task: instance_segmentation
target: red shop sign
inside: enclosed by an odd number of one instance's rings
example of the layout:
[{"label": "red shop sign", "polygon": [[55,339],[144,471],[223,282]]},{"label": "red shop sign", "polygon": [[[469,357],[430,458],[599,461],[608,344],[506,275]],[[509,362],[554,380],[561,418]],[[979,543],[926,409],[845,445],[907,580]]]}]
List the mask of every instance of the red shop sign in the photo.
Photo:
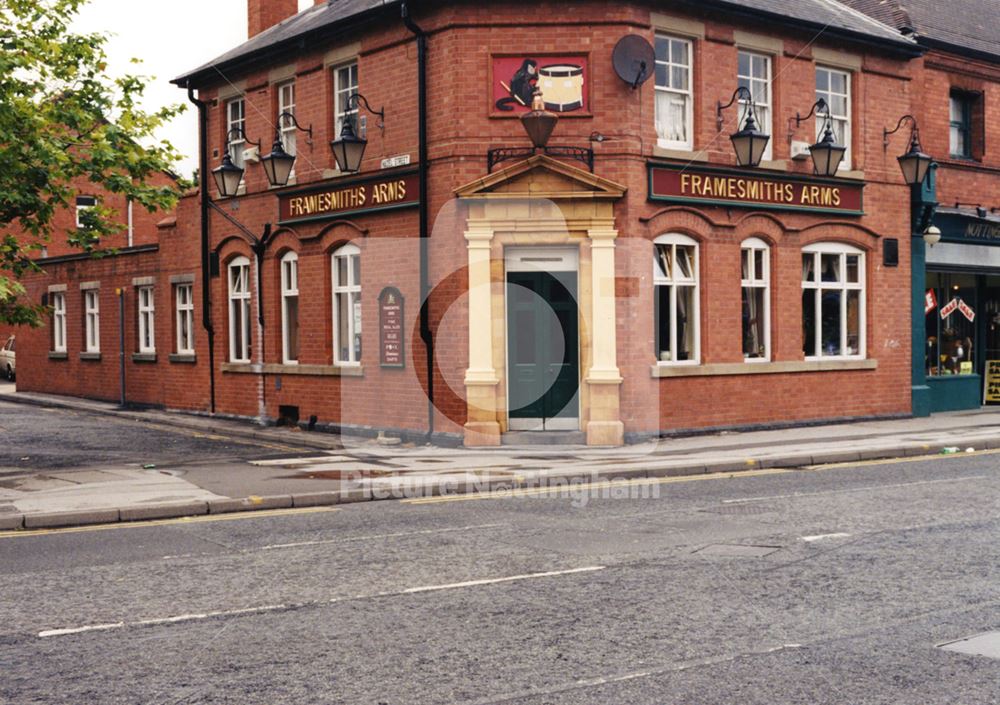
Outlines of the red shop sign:
[{"label": "red shop sign", "polygon": [[863,183],[845,180],[795,176],[776,173],[749,172],[742,170],[674,164],[649,163],[648,167],[649,175],[649,200],[658,201],[766,209],[804,211],[845,215],[863,215]]}]

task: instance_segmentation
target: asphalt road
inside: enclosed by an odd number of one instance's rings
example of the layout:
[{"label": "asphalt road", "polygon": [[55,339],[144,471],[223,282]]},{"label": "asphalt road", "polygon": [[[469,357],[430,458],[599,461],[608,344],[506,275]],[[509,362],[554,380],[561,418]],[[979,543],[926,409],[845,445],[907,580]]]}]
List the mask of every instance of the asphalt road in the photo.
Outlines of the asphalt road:
[{"label": "asphalt road", "polygon": [[[605,705],[842,703],[1000,703],[1000,660],[945,651],[935,645],[1000,627],[999,454],[982,455],[737,478],[675,478],[645,488],[659,497],[532,496],[359,504],[329,509],[0,537],[0,703],[256,703]],[[612,490],[619,495],[638,491],[623,485]]]},{"label": "asphalt road", "polygon": [[88,469],[92,467],[156,465],[160,467],[180,468],[191,465],[199,466],[229,461],[238,464],[270,455],[288,457],[300,452],[316,455],[316,451],[285,444],[281,446],[209,433],[202,433],[141,421],[133,421],[66,409],[44,408],[0,401],[0,473],[31,471]]}]

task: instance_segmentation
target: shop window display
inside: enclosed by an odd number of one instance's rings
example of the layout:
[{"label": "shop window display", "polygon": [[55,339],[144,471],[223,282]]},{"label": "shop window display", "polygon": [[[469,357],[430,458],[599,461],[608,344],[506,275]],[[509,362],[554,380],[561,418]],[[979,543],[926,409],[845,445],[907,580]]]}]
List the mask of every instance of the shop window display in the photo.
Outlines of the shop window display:
[{"label": "shop window display", "polygon": [[929,376],[972,374],[976,373],[976,328],[975,317],[978,306],[975,275],[965,274],[929,272],[927,276],[927,292],[925,297],[926,333],[925,365]]}]

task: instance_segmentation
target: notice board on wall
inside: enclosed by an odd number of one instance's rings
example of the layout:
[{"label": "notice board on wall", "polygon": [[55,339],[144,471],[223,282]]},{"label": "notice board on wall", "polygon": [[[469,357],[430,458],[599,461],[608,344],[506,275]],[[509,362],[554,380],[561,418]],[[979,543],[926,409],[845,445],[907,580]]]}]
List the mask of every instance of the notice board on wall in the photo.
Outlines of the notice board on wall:
[{"label": "notice board on wall", "polygon": [[987,360],[985,369],[984,380],[984,404],[1000,404],[1000,360]]}]

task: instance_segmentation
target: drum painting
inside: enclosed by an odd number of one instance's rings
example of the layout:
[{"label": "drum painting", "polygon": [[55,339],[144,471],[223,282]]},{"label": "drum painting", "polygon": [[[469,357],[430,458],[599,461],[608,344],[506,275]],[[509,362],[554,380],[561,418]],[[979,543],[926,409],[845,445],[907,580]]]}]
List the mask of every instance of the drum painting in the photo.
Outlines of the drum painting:
[{"label": "drum painting", "polygon": [[540,90],[547,110],[559,113],[589,112],[589,104],[587,80],[588,55],[545,55],[521,56],[492,56],[492,73],[494,114],[505,112],[516,115],[530,110],[532,95],[536,87]]},{"label": "drum painting", "polygon": [[567,64],[558,64],[539,67],[539,83],[546,109],[556,112],[566,112],[582,108],[583,104],[584,86],[583,69],[581,65]]}]

